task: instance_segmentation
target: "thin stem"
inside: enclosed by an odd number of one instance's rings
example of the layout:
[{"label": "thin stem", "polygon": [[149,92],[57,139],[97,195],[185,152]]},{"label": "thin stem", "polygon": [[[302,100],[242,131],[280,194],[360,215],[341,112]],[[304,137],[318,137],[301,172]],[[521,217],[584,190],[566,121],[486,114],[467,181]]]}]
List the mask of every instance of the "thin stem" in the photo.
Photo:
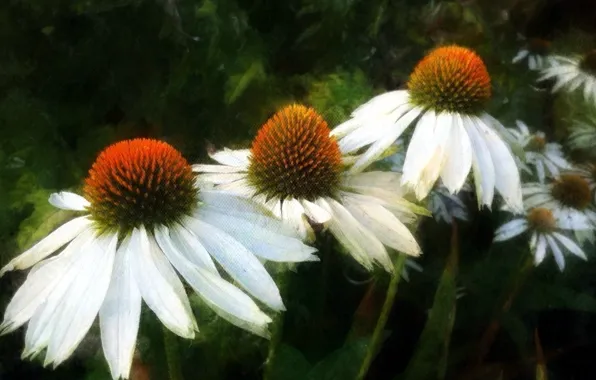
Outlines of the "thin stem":
[{"label": "thin stem", "polygon": [[268,354],[265,365],[263,380],[268,380],[272,379],[273,374],[274,362],[276,354],[281,342],[283,333],[284,314],[282,313],[277,316],[277,317],[273,323],[272,333],[269,345]]},{"label": "thin stem", "polygon": [[359,380],[363,380],[368,372],[374,358],[378,352],[382,344],[383,337],[383,333],[397,293],[398,287],[401,277],[401,273],[405,264],[406,255],[402,254],[399,254],[394,266],[394,273],[392,273],[390,282],[382,309],[370,342],[367,351],[366,355],[363,361],[356,379]]},{"label": "thin stem", "polygon": [[170,331],[164,326],[163,328],[164,342],[164,349],[165,351],[168,369],[168,380],[181,380],[183,379],[178,349],[177,337]]}]

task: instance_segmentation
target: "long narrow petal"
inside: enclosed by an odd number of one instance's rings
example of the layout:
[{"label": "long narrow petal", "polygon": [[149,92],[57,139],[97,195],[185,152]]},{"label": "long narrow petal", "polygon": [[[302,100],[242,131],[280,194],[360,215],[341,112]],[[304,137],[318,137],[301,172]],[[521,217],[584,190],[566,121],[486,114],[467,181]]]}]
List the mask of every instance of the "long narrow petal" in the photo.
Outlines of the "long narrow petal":
[{"label": "long narrow petal", "polygon": [[130,251],[128,247],[130,240],[126,239],[119,248],[116,255],[112,277],[108,291],[99,312],[99,318],[103,351],[109,366],[112,378],[117,379],[121,377],[127,379],[129,375],[134,353],[140,320],[141,306],[141,295],[132,273]]},{"label": "long narrow petal", "polygon": [[303,207],[297,199],[287,199],[283,201],[281,208],[281,219],[295,230],[299,237],[306,242],[312,242],[315,238],[314,232],[306,218],[305,211]]},{"label": "long narrow petal", "polygon": [[362,105],[352,112],[351,116],[358,118],[369,118],[369,117],[381,114],[387,114],[391,112],[396,108],[408,102],[409,96],[407,91],[403,90],[397,90],[378,95]]},{"label": "long narrow petal", "polygon": [[261,262],[245,247],[235,239],[214,226],[197,219],[193,219],[188,222],[189,226],[198,237],[209,252],[230,275],[236,281],[251,294],[275,310],[285,310],[279,291],[275,283]]},{"label": "long narrow petal", "polygon": [[331,218],[331,214],[325,210],[314,203],[304,199],[300,201],[303,207],[304,207],[305,213],[308,217],[316,223],[320,224],[324,224],[328,222]]},{"label": "long narrow petal", "polygon": [[533,236],[537,236],[535,250],[535,256],[534,261],[536,266],[537,265],[541,263],[545,257],[546,253],[547,242],[545,236],[541,234],[539,235],[534,234]]},{"label": "long narrow petal", "polygon": [[172,228],[170,231],[170,239],[179,252],[185,256],[190,262],[215,274],[218,275],[217,269],[211,257],[205,248],[200,242],[197,236],[193,233],[181,225],[176,228]]},{"label": "long narrow petal", "polygon": [[194,172],[205,173],[227,173],[227,174],[231,173],[235,173],[246,172],[243,168],[232,166],[220,165],[200,164],[191,165]]},{"label": "long narrow petal", "polygon": [[560,271],[563,271],[565,267],[565,262],[563,254],[559,247],[557,243],[552,236],[548,235],[544,235],[548,244],[548,245],[551,249],[556,263],[559,268]]},{"label": "long narrow petal", "polygon": [[29,268],[45,258],[73,239],[84,231],[89,228],[91,221],[85,216],[74,219],[64,224],[51,233],[28,250],[12,260],[0,270],[0,277],[8,271],[17,269],[21,270]]},{"label": "long narrow petal", "polygon": [[210,154],[211,158],[221,164],[241,168],[247,168],[250,163],[250,156],[251,154],[249,149],[233,150],[225,148],[226,149]]},{"label": "long narrow petal", "polygon": [[63,192],[55,193],[51,194],[49,198],[49,203],[58,208],[66,210],[81,211],[85,211],[90,204],[86,199],[79,195],[71,192],[61,191]]},{"label": "long narrow petal", "polygon": [[97,238],[88,248],[85,252],[85,257],[78,266],[78,272],[72,284],[64,295],[63,300],[60,304],[59,309],[49,342],[44,365],[53,363],[54,368],[69,357],[84,337],[94,321],[105,298],[109,285],[113,269],[117,240],[117,234]]},{"label": "long narrow petal", "polygon": [[583,251],[574,241],[567,237],[557,232],[552,232],[553,236],[560,242],[561,242],[566,249],[573,254],[578,257],[584,260],[587,260],[587,257]]},{"label": "long narrow petal", "polygon": [[464,126],[470,139],[473,150],[473,155],[472,166],[474,174],[474,180],[479,206],[484,205],[490,208],[494,197],[495,175],[495,171],[492,158],[485,141],[480,135],[474,123],[468,116],[463,117]]},{"label": "long narrow petal", "polygon": [[508,240],[523,233],[528,229],[528,225],[526,219],[515,219],[508,222],[498,228],[495,232],[494,242],[498,242]]},{"label": "long narrow petal", "polygon": [[471,169],[472,163],[472,148],[470,139],[463,125],[463,121],[459,115],[454,114],[452,120],[453,124],[451,131],[450,140],[447,149],[445,164],[441,172],[441,178],[446,188],[452,193],[459,191],[465,182],[468,175]]},{"label": "long narrow petal", "polygon": [[211,306],[223,311],[227,314],[232,315],[237,320],[243,321],[239,327],[245,328],[252,325],[251,331],[258,331],[263,332],[259,335],[265,335],[266,327],[271,320],[267,315],[263,313],[253,300],[249,296],[233,285],[219,277],[201,268],[194,265],[176,250],[169,240],[167,233],[167,229],[164,227],[156,230],[156,239],[160,247],[177,270],[201,297]]},{"label": "long narrow petal", "polygon": [[266,228],[261,227],[246,220],[215,212],[206,210],[201,210],[199,219],[223,231],[231,236],[254,254],[265,259],[273,261],[284,262],[319,261],[319,259],[311,253],[316,252],[316,248],[311,247],[304,244],[299,239],[277,234]]},{"label": "long narrow petal", "polygon": [[194,338],[194,332],[197,328],[183,285],[163,254],[159,249],[156,243],[150,240],[143,226],[142,227],[133,231],[129,247],[132,268],[134,277],[143,299],[164,325],[173,332],[184,338]]}]

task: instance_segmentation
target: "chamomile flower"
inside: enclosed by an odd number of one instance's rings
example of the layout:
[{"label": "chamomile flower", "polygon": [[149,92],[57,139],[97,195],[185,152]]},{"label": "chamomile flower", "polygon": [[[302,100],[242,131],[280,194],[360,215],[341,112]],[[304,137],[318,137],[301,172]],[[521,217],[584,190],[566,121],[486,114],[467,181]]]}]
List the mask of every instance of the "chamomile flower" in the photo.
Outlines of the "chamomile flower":
[{"label": "chamomile flower", "polygon": [[[247,294],[221,277],[215,261],[245,290],[274,310],[285,309],[278,288],[257,257],[278,261],[314,260],[314,249],[303,244],[293,231],[276,219],[265,214],[266,210],[243,199],[220,193],[197,190],[191,167],[178,151],[166,143],[148,139],[119,141],[102,151],[90,170],[84,186],[84,196],[68,192],[53,193],[48,201],[57,208],[86,213],[64,224],[28,250],[8,263],[0,273],[33,267],[23,285],[19,288],[7,307],[0,330],[3,334],[13,331],[28,322],[23,358],[35,356],[45,349],[45,365],[51,364],[55,367],[70,356],[86,334],[98,314],[103,350],[113,378],[128,378],[137,337],[142,299],[168,329],[183,338],[193,338],[198,329],[183,285],[176,272],[184,279],[217,314],[237,325],[262,336],[267,336],[267,325],[271,320]],[[48,257],[63,248],[56,256]]]},{"label": "chamomile flower", "polygon": [[450,192],[455,193],[462,187],[471,169],[474,174],[475,184],[479,205],[491,206],[495,188],[509,205],[518,210],[522,210],[522,201],[519,172],[510,149],[499,134],[507,131],[499,122],[483,110],[491,95],[490,77],[482,60],[471,50],[457,46],[447,46],[434,49],[416,66],[408,81],[408,89],[389,92],[378,96],[356,109],[349,120],[338,126],[332,132],[332,136],[339,138],[339,146],[343,154],[353,154],[362,148],[367,147],[351,168],[350,173],[360,172],[376,160],[392,144],[399,138],[408,126],[415,123],[415,129],[406,153],[401,183],[414,190],[418,199],[425,198],[439,177]]},{"label": "chamomile flower", "polygon": [[559,269],[563,271],[565,267],[565,259],[564,254],[569,253],[582,259],[587,261],[587,257],[579,245],[572,239],[565,235],[565,231],[569,229],[569,224],[565,222],[561,223],[550,209],[542,207],[539,207],[528,210],[525,216],[516,218],[506,223],[497,229],[495,233],[494,242],[500,242],[505,241],[517,236],[525,232],[530,234],[529,246],[534,258],[534,262],[537,267],[544,259],[549,250],[552,254]]},{"label": "chamomile flower", "polygon": [[571,164],[565,158],[560,144],[554,143],[547,143],[545,135],[542,131],[531,133],[527,125],[521,121],[517,119],[517,129],[509,129],[510,133],[514,136],[519,144],[523,147],[526,152],[526,162],[535,168],[536,176],[542,184],[546,178],[555,178],[559,176],[561,170],[571,169]]},{"label": "chamomile flower", "polygon": [[558,55],[552,57],[559,63],[552,67],[542,70],[542,75],[539,79],[539,81],[550,79],[554,79],[555,83],[551,92],[556,92],[562,89],[568,92],[572,92],[576,90],[582,90],[585,101],[596,103],[596,50],[593,50],[582,56],[567,57]]},{"label": "chamomile flower", "polygon": [[594,231],[596,227],[596,214],[592,201],[592,197],[588,181],[577,174],[571,172],[566,172],[561,174],[558,178],[547,184],[535,183],[528,183],[523,185],[524,201],[524,207],[528,211],[538,207],[547,208],[553,212],[553,214],[561,228],[574,231],[577,239],[581,244],[585,240],[594,241]]},{"label": "chamomile flower", "polygon": [[325,225],[354,258],[369,271],[373,268],[373,263],[377,263],[390,272],[393,266],[385,246],[412,256],[420,255],[420,249],[413,235],[404,224],[415,220],[415,213],[426,211],[403,199],[399,189],[400,174],[388,172],[369,172],[357,174],[346,173],[338,144],[329,134],[327,123],[314,109],[299,105],[290,105],[277,112],[262,126],[252,144],[251,150],[222,150],[210,156],[220,165],[195,165],[193,170],[203,173],[201,179],[215,185],[215,189],[250,198],[266,207],[294,229],[306,240],[314,240],[314,233],[310,222]]},{"label": "chamomile flower", "polygon": [[557,61],[549,55],[551,45],[550,41],[538,38],[529,38],[524,47],[520,49],[512,60],[512,63],[517,63],[527,61],[528,68],[531,70],[539,70],[556,65]]},{"label": "chamomile flower", "polygon": [[587,151],[592,151],[596,145],[596,118],[589,118],[585,121],[578,121],[574,122],[569,135],[567,141],[569,148],[574,150]]}]

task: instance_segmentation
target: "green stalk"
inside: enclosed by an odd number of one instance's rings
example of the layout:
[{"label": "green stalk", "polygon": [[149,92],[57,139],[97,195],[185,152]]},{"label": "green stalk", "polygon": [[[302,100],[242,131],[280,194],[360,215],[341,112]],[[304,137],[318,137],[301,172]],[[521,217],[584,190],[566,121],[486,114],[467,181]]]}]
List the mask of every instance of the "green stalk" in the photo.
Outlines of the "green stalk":
[{"label": "green stalk", "polygon": [[267,360],[266,358],[263,380],[271,380],[273,375],[274,362],[278,347],[279,347],[282,339],[283,332],[284,314],[280,313],[275,319],[273,323],[272,331],[269,346]]},{"label": "green stalk", "polygon": [[164,349],[165,351],[168,369],[168,380],[182,380],[183,378],[182,374],[179,354],[178,347],[177,337],[170,331],[164,326],[163,328],[164,342]]},{"label": "green stalk", "polygon": [[405,264],[406,256],[405,254],[398,254],[394,267],[394,273],[392,273],[390,282],[382,309],[366,353],[366,355],[362,363],[358,374],[356,378],[358,380],[363,380],[368,372],[374,358],[377,354],[382,344],[384,330],[396,296],[401,277],[401,273]]}]

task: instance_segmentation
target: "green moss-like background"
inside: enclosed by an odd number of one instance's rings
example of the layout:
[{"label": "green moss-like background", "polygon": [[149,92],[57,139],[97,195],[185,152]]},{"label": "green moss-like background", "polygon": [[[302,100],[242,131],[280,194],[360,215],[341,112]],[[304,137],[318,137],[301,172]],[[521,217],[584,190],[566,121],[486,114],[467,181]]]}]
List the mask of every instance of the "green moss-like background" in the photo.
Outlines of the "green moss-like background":
[{"label": "green moss-like background", "polygon": [[[0,6],[0,264],[4,264],[72,215],[54,210],[46,201],[50,193],[62,189],[80,190],[85,174],[100,150],[114,141],[141,136],[158,138],[173,144],[192,162],[205,161],[208,147],[247,147],[258,128],[278,108],[293,101],[316,107],[333,126],[346,119],[354,108],[376,94],[402,87],[416,62],[438,43],[458,43],[472,48],[482,56],[491,74],[494,94],[489,111],[508,126],[519,119],[563,142],[571,120],[592,111],[571,97],[536,90],[536,74],[510,60],[524,43],[520,36],[548,38],[559,53],[573,53],[596,47],[596,4],[590,0],[494,0],[488,1],[340,0],[4,0]],[[409,283],[402,283],[388,323],[385,340],[368,373],[367,379],[563,379],[596,379],[593,357],[596,350],[596,259],[592,245],[586,249],[591,261],[568,260],[566,272],[559,274],[550,258],[513,289],[528,251],[523,238],[507,246],[491,245],[493,230],[504,217],[500,213],[474,212],[471,221],[460,226],[461,248],[457,278],[449,273],[449,285],[437,288],[448,254],[449,226],[425,219],[416,233],[424,250],[422,273],[413,272]],[[352,379],[357,373],[378,315],[390,276],[376,271],[369,282],[357,286],[346,278],[364,276],[329,237],[320,240],[322,263],[307,263],[277,276],[288,309],[278,327],[282,333],[268,380],[311,380]],[[218,319],[209,309],[191,297],[201,332],[194,341],[177,340],[184,379],[262,379],[269,343]],[[71,359],[54,370],[43,368],[40,361],[21,362],[23,330],[0,337],[0,379],[110,379],[95,326]],[[144,309],[132,379],[167,379],[161,327],[152,314]],[[0,279],[0,305],[3,310],[26,274],[13,272]],[[476,361],[482,335],[494,319],[501,327],[485,358]],[[515,293],[511,309],[500,311],[501,299]],[[433,329],[423,329],[428,319]]]}]

